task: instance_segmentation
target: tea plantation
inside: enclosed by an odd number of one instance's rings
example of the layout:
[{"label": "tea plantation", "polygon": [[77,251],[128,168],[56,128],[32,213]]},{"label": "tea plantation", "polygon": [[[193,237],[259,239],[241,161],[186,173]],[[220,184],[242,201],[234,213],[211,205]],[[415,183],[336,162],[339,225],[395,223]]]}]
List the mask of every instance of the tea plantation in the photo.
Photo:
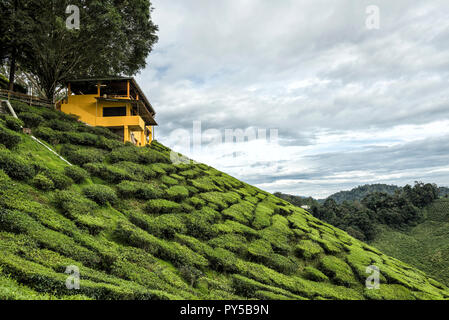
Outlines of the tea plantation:
[{"label": "tea plantation", "polygon": [[[382,253],[287,202],[205,165],[195,163],[175,165],[170,161],[170,150],[155,141],[149,149],[122,144],[108,129],[88,127],[80,123],[73,117],[48,109],[30,107],[20,103],[12,103],[21,121],[3,115],[0,121],[0,299],[315,299],[449,299],[449,289],[414,268]],[[365,287],[366,267],[374,265],[380,269],[380,290],[370,290]],[[20,130],[22,124],[33,129],[33,133],[72,163],[72,168]],[[79,267],[81,280],[79,290],[66,289],[67,266]]]}]

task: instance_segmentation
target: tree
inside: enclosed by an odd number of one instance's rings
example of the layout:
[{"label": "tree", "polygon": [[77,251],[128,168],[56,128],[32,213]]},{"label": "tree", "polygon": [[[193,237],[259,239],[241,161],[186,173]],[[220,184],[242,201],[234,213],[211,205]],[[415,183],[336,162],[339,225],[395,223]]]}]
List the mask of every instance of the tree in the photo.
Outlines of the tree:
[{"label": "tree", "polygon": [[[58,87],[68,79],[74,77],[89,77],[119,75],[133,75],[146,66],[146,59],[158,39],[156,33],[158,29],[151,20],[151,2],[146,0],[17,0],[20,5],[20,9],[26,13],[26,19],[30,24],[30,31],[25,39],[27,49],[18,58],[20,65],[25,69],[36,76],[39,84],[48,99],[53,99]],[[80,30],[73,29],[69,30],[66,25],[66,8],[69,4],[78,6],[80,10]],[[17,38],[18,35],[10,33],[10,38]]]},{"label": "tree", "polygon": [[27,0],[3,0],[0,4],[0,14],[1,18],[0,23],[0,63],[4,63],[7,59],[9,63],[9,90],[13,92],[17,67],[17,63],[24,56],[28,49],[27,43],[31,32],[32,22],[27,10],[26,9],[26,4]]}]

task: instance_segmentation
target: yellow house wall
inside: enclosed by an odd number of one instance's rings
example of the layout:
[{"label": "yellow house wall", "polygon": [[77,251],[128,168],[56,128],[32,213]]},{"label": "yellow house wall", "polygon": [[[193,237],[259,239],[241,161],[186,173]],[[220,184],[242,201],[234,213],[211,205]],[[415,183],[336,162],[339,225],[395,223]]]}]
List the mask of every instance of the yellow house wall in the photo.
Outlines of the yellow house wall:
[{"label": "yellow house wall", "polygon": [[61,111],[68,114],[73,114],[79,116],[80,120],[91,125],[95,126],[96,114],[97,110],[96,109],[96,99],[97,95],[74,95],[68,97],[68,104],[61,104]]},{"label": "yellow house wall", "polygon": [[[114,127],[124,126],[124,142],[131,141],[131,132],[133,132],[135,137],[138,142],[137,145],[145,146],[146,144],[145,133],[144,135],[145,124],[143,120],[140,116],[131,116],[131,105],[125,101],[123,103],[117,102],[102,101],[101,103],[97,103],[98,94],[96,95],[72,95],[68,97],[67,103],[61,105],[61,111],[68,114],[78,115],[81,121],[93,126]],[[122,106],[126,106],[126,117],[103,117],[103,107],[120,107]],[[151,143],[153,139],[153,126],[146,126],[150,131],[150,138],[149,143]]]}]

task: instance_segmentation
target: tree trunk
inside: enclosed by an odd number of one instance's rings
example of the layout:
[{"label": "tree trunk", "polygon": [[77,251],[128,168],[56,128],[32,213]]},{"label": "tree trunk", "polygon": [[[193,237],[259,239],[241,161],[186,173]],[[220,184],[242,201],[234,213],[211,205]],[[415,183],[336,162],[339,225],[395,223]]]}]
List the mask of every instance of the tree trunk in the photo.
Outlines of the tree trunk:
[{"label": "tree trunk", "polygon": [[14,91],[14,85],[16,69],[16,50],[17,49],[13,48],[11,56],[10,66],[9,77],[9,91]]}]

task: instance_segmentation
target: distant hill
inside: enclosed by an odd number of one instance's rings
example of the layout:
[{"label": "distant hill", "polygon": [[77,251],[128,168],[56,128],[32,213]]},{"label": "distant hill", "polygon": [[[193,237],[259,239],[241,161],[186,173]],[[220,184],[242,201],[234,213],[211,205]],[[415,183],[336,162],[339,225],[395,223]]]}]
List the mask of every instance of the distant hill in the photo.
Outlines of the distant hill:
[{"label": "distant hill", "polygon": [[[206,165],[196,163],[172,164],[170,150],[154,140],[151,147],[138,148],[131,144],[123,145],[122,140],[107,129],[86,126],[71,116],[49,109],[32,107],[19,103],[13,103],[18,116],[33,133],[75,165],[70,166],[20,130],[23,123],[10,117],[0,116],[0,239],[0,300],[31,299],[98,299],[102,300],[165,299],[183,300],[310,299],[352,300],[367,299],[449,299],[449,289],[417,269],[389,256],[279,198]],[[366,268],[374,263],[381,271],[379,290],[367,290],[365,282],[367,277]],[[81,277],[79,291],[66,288],[67,272],[79,270]]]},{"label": "distant hill", "polygon": [[366,185],[359,186],[348,191],[341,191],[331,195],[327,199],[332,199],[339,204],[343,203],[345,201],[360,201],[368,195],[373,193],[378,192],[386,193],[392,196],[396,191],[402,189],[399,187],[394,185],[380,184],[368,184]]}]

